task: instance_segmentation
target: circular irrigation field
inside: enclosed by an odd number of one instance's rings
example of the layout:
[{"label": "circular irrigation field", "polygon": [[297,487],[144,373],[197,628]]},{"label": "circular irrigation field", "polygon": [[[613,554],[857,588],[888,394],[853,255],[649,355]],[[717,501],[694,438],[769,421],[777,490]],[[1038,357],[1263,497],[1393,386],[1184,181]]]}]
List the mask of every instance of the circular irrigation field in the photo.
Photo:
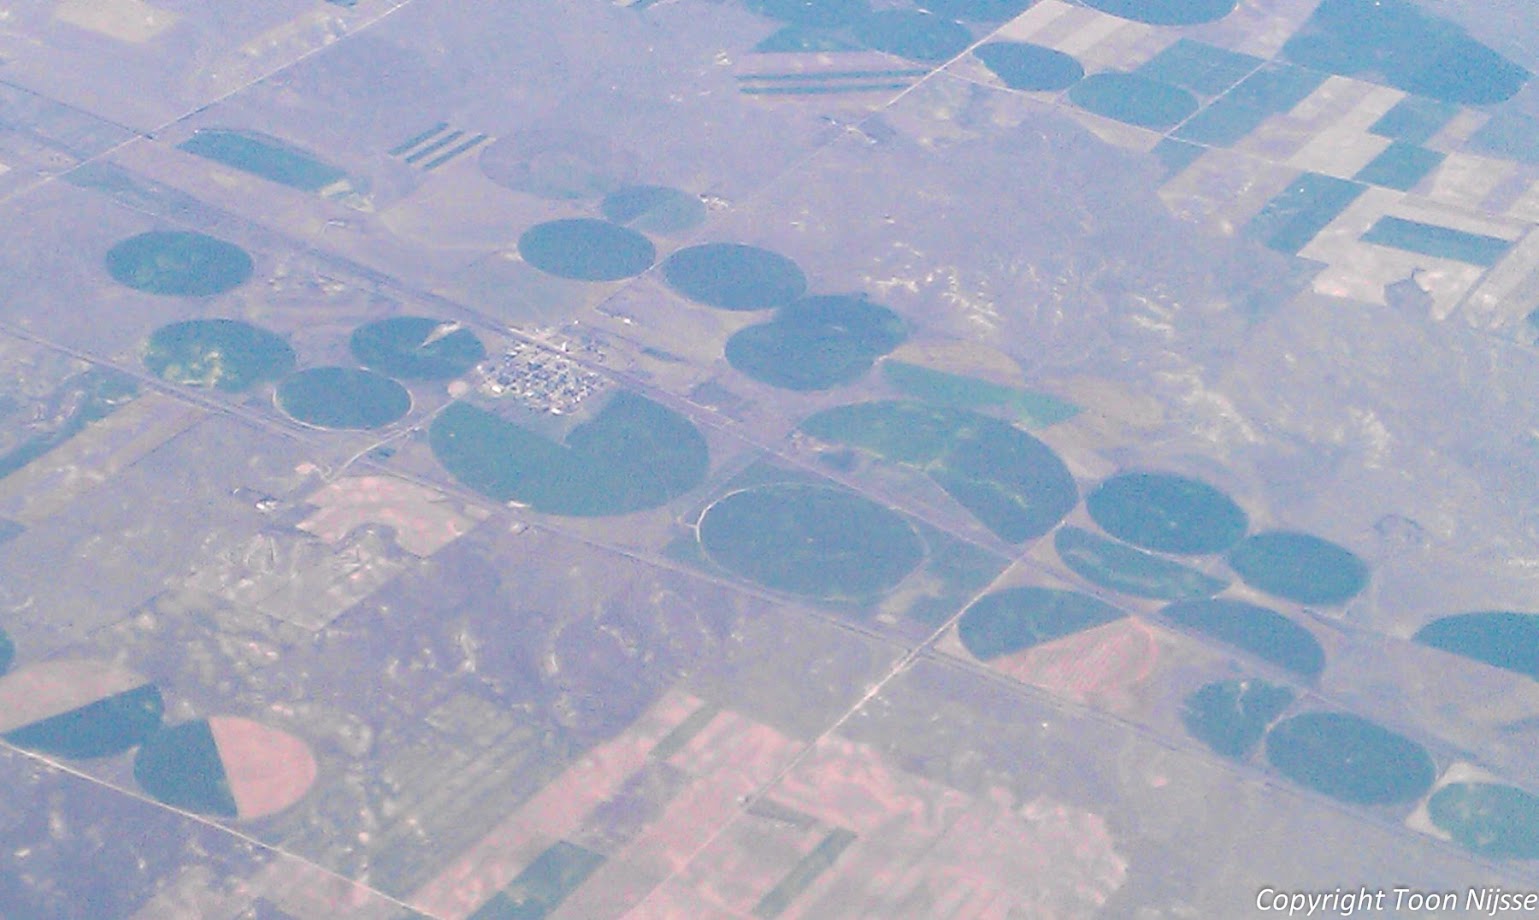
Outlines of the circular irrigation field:
[{"label": "circular irrigation field", "polygon": [[111,248],[105,256],[106,268],[113,279],[129,287],[153,294],[171,296],[208,296],[226,292],[246,282],[253,273],[253,262],[245,250],[234,244],[200,233],[184,231],[151,231],[123,240]]},{"label": "circular irrigation field", "polygon": [[924,544],[912,525],[902,515],[852,492],[820,485],[784,483],[752,487],[730,494],[711,505],[700,519],[697,537],[707,556],[725,569],[769,588],[812,597],[855,599],[868,597],[893,587],[919,565],[925,554]]}]

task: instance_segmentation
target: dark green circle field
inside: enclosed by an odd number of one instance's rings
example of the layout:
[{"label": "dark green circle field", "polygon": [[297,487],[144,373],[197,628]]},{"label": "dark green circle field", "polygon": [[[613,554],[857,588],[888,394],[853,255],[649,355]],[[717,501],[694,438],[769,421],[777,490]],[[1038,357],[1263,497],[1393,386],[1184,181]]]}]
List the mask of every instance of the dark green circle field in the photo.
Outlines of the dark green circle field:
[{"label": "dark green circle field", "polygon": [[1125,616],[1122,611],[1092,596],[1072,591],[1034,587],[1020,587],[992,592],[979,599],[966,609],[958,623],[958,638],[970,654],[981,661],[988,661],[1112,622]]},{"label": "dark green circle field", "polygon": [[1189,733],[1221,755],[1236,759],[1244,759],[1265,734],[1269,726],[1293,702],[1294,694],[1289,689],[1254,679],[1241,679],[1206,684],[1187,697],[1182,710],[1182,720]]},{"label": "dark green circle field", "polygon": [[799,267],[790,259],[765,249],[735,243],[707,243],[679,250],[665,260],[662,267],[665,281],[677,292],[688,299],[717,308],[739,311],[768,309],[784,305],[801,297],[806,288],[806,279]]},{"label": "dark green circle field", "polygon": [[622,188],[606,196],[600,204],[600,210],[607,220],[641,232],[667,235],[685,232],[703,223],[706,216],[706,208],[700,197],[672,187],[644,185]]},{"label": "dark green circle field", "polygon": [[726,569],[769,588],[821,598],[857,600],[870,597],[896,585],[923,560],[925,546],[911,524],[898,513],[848,491],[816,485],[789,483],[759,486],[730,494],[709,507],[699,523],[699,541],[709,558]]},{"label": "dark green circle field", "polygon": [[350,349],[355,358],[367,368],[396,378],[434,380],[452,379],[463,375],[486,356],[485,347],[473,331],[450,321],[416,316],[401,316],[371,322],[356,329],[350,337]]},{"label": "dark green circle field", "polygon": [[1433,824],[1449,834],[1457,843],[1482,856],[1531,860],[1539,858],[1539,798],[1515,787],[1485,782],[1449,783],[1437,790],[1428,801],[1428,814]]},{"label": "dark green circle field", "polygon": [[1078,487],[1064,462],[1048,445],[1024,431],[998,419],[965,410],[896,401],[880,401],[834,407],[809,417],[800,426],[804,432],[829,443],[858,448],[893,462],[919,468],[996,535],[1014,544],[1049,532],[1078,504]]},{"label": "dark green circle field", "polygon": [[857,40],[871,49],[926,63],[936,63],[946,61],[965,51],[972,42],[972,33],[964,26],[952,19],[927,12],[912,10],[884,10],[867,14],[853,23],[852,30]]},{"label": "dark green circle field", "polygon": [[244,283],[251,277],[254,267],[250,256],[239,246],[201,233],[182,231],[153,231],[125,239],[111,248],[105,258],[107,270],[113,279],[136,290],[167,296],[209,296],[226,292]]},{"label": "dark green circle field", "polygon": [[1268,608],[1232,599],[1201,599],[1176,602],[1162,609],[1160,614],[1175,624],[1239,649],[1278,666],[1307,677],[1315,677],[1323,671],[1326,661],[1324,650],[1311,632],[1281,614]]},{"label": "dark green circle field", "polygon": [[1060,51],[1035,44],[1005,41],[993,41],[980,46],[972,53],[1009,88],[1028,91],[1056,91],[1066,89],[1084,77],[1083,66],[1073,57]]},{"label": "dark green circle field", "polygon": [[1160,26],[1175,26],[1194,25],[1219,20],[1230,14],[1238,5],[1237,0],[1085,0],[1087,6],[1129,20]]},{"label": "dark green circle field", "polygon": [[115,755],[136,746],[160,727],[164,705],[159,689],[140,675],[105,662],[82,659],[55,659],[28,665],[0,677],[0,736],[8,743],[27,750],[70,759],[91,759]]},{"label": "dark green circle field", "polygon": [[801,299],[781,308],[770,322],[748,327],[733,335],[726,344],[725,355],[730,365],[748,376],[776,387],[801,391],[823,390],[858,379],[870,369],[876,359],[895,349],[906,337],[905,325],[899,315],[860,296],[820,296]]},{"label": "dark green circle field", "polygon": [[137,753],[134,760],[134,774],[139,786],[157,800],[185,811],[234,819],[238,810],[208,722],[199,720],[165,728],[148,741]]},{"label": "dark green circle field", "polygon": [[1036,0],[922,0],[918,5],[921,9],[936,15],[965,22],[1000,23],[1014,18],[1033,4]]},{"label": "dark green circle field", "polygon": [[1123,541],[1146,549],[1177,554],[1203,554],[1223,552],[1245,536],[1249,518],[1238,505],[1220,490],[1198,480],[1171,474],[1134,472],[1119,475],[1106,480],[1086,497],[1086,507],[1091,517],[1102,530]]},{"label": "dark green circle field", "polygon": [[522,503],[544,513],[572,516],[607,516],[655,508],[701,484],[710,459],[704,437],[687,417],[646,398],[624,391],[617,393],[591,419],[575,427],[561,445],[483,409],[464,403],[453,403],[436,417],[429,430],[429,443],[438,462],[463,485],[496,500]]},{"label": "dark green circle field", "polygon": [[1345,713],[1311,712],[1292,717],[1274,726],[1266,737],[1266,755],[1272,766],[1290,779],[1342,801],[1360,804],[1384,804],[1414,800],[1431,787],[1436,775],[1435,763],[1425,749],[1414,741],[1358,716]]},{"label": "dark green circle field", "polygon": [[166,727],[148,738],[134,757],[133,773],[140,787],[155,799],[182,810],[228,819],[249,819],[265,817],[283,811],[305,796],[315,783],[318,766],[309,745],[290,733],[240,717],[216,716]]},{"label": "dark green circle field", "polygon": [[1180,563],[1154,555],[1077,527],[1064,526],[1054,534],[1054,548],[1059,557],[1072,571],[1093,584],[1132,596],[1168,600],[1210,597],[1226,589],[1228,583]]},{"label": "dark green circle field", "polygon": [[1098,115],[1131,125],[1161,131],[1171,128],[1194,113],[1198,106],[1196,98],[1186,90],[1129,73],[1104,72],[1085,77],[1068,91],[1068,98],[1081,108]]},{"label": "dark green circle field", "polygon": [[1359,557],[1344,548],[1318,537],[1292,531],[1271,531],[1251,536],[1232,548],[1228,555],[1229,566],[1250,586],[1273,596],[1306,604],[1333,605],[1343,603],[1355,596],[1368,584],[1368,567]]},{"label": "dark green circle field", "polygon": [[867,0],[746,0],[747,8],[757,14],[796,25],[813,28],[838,28],[868,13],[869,7]]},{"label": "dark green circle field", "polygon": [[543,272],[567,279],[587,281],[611,281],[636,276],[651,266],[656,256],[655,247],[645,236],[631,229],[605,221],[588,218],[573,218],[551,221],[533,226],[523,233],[518,242],[518,250],[524,261]]},{"label": "dark green circle field", "polygon": [[277,388],[276,403],[284,413],[305,424],[326,429],[371,429],[384,426],[406,415],[412,404],[411,396],[404,386],[389,377],[367,370],[341,367],[321,367],[299,371],[284,379]]},{"label": "dark green circle field", "polygon": [[1413,637],[1415,642],[1539,680],[1539,615],[1507,611],[1484,611],[1447,616],[1434,621],[1421,628]]},{"label": "dark green circle field", "polygon": [[294,351],[283,338],[271,332],[241,321],[229,319],[205,319],[173,323],[156,330],[149,338],[143,358],[146,369],[161,379],[181,385],[214,388],[231,392],[243,391],[258,383],[281,378],[293,369],[296,359]]},{"label": "dark green circle field", "polygon": [[[1296,64],[1329,73],[1367,78],[1417,95],[1460,105],[1488,105],[1508,100],[1521,91],[1531,76],[1528,70],[1474,38],[1461,25],[1409,0],[1324,0],[1282,47],[1282,57]],[[1141,0],[1115,0],[1122,3],[1137,3]]]}]

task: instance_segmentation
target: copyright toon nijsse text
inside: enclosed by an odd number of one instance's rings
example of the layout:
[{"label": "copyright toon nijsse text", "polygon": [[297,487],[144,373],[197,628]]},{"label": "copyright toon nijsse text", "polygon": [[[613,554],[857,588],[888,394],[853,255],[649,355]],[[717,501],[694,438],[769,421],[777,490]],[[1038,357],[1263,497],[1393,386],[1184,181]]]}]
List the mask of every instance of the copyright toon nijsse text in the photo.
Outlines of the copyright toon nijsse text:
[{"label": "copyright toon nijsse text", "polygon": [[1460,890],[1422,890],[1406,886],[1303,891],[1265,887],[1258,892],[1255,903],[1257,910],[1288,917],[1343,917],[1391,910],[1403,913],[1461,911],[1471,915],[1501,916],[1539,912],[1539,891],[1513,891],[1496,887],[1471,888]]}]

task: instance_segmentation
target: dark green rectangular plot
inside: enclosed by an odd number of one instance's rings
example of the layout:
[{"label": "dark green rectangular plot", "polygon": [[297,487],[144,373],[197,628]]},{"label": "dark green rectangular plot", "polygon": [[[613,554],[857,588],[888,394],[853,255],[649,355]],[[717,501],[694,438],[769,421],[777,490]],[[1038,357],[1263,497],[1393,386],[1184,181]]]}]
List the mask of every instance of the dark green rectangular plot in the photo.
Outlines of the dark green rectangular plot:
[{"label": "dark green rectangular plot", "polygon": [[1405,191],[1409,190],[1444,160],[1445,154],[1403,142],[1394,142],[1353,177],[1358,181]]},{"label": "dark green rectangular plot", "polygon": [[472,915],[472,920],[542,920],[591,875],[606,860],[603,855],[565,841],[559,841],[544,851],[505,888]]},{"label": "dark green rectangular plot", "polygon": [[1258,105],[1279,113],[1288,111],[1316,90],[1326,80],[1324,75],[1297,67],[1281,64],[1272,64],[1252,74],[1235,87],[1227,96],[1248,104]]},{"label": "dark green rectangular plot", "polygon": [[782,880],[758,902],[753,911],[755,917],[768,919],[778,916],[809,886],[836,861],[839,856],[858,836],[847,829],[835,829],[828,834],[812,851],[802,858]]},{"label": "dark green rectangular plot", "polygon": [[1324,79],[1323,75],[1287,65],[1270,65],[1253,73],[1191,118],[1174,133],[1176,138],[1216,146],[1230,146],[1246,136],[1269,117],[1288,111],[1314,91]]},{"label": "dark green rectangular plot", "polygon": [[1174,132],[1172,137],[1216,147],[1227,147],[1236,143],[1254,130],[1269,117],[1275,113],[1263,107],[1239,103],[1225,96],[1197,113]]},{"label": "dark green rectangular plot", "polygon": [[422,169],[429,171],[436,169],[486,140],[489,136],[485,134],[478,134],[462,142],[424,164]]},{"label": "dark green rectangular plot", "polygon": [[433,154],[459,139],[465,134],[462,130],[455,130],[441,137],[429,144],[404,157],[406,163],[413,164]]},{"label": "dark green rectangular plot", "polygon": [[1204,152],[1205,148],[1199,145],[1167,138],[1159,142],[1152,151],[1165,167],[1167,176],[1173,176],[1183,171]]},{"label": "dark green rectangular plot", "polygon": [[708,702],[693,712],[663,737],[649,753],[649,758],[655,760],[666,760],[682,749],[699,734],[720,711],[719,707]]},{"label": "dark green rectangular plot", "polygon": [[1515,113],[1504,113],[1498,112],[1471,136],[1466,146],[1471,151],[1532,164],[1539,163],[1539,119]]},{"label": "dark green rectangular plot", "polygon": [[389,151],[389,155],[396,156],[404,154],[413,148],[433,137],[448,127],[448,122],[440,122],[431,128],[408,139]]},{"label": "dark green rectangular plot", "polygon": [[303,153],[280,144],[234,131],[215,129],[197,131],[192,137],[178,145],[178,149],[266,179],[270,181],[307,191],[316,191],[346,177],[344,172]]},{"label": "dark green rectangular plot", "polygon": [[1465,232],[1451,228],[1392,217],[1383,217],[1361,237],[1362,241],[1421,254],[1452,259],[1480,266],[1490,266],[1500,259],[1512,245],[1510,241],[1501,238]]},{"label": "dark green rectangular plot", "polygon": [[1387,112],[1368,130],[1372,133],[1413,144],[1424,143],[1439,131],[1459,111],[1456,105],[1419,96],[1407,96]]},{"label": "dark green rectangular plot", "polygon": [[1246,233],[1272,249],[1294,255],[1360,195],[1366,187],[1359,183],[1314,173],[1304,173],[1286,189],[1269,201],[1247,226]]},{"label": "dark green rectangular plot", "polygon": [[1184,38],[1168,47],[1137,69],[1137,73],[1147,78],[1183,87],[1203,95],[1214,96],[1233,86],[1264,63],[1262,59]]}]

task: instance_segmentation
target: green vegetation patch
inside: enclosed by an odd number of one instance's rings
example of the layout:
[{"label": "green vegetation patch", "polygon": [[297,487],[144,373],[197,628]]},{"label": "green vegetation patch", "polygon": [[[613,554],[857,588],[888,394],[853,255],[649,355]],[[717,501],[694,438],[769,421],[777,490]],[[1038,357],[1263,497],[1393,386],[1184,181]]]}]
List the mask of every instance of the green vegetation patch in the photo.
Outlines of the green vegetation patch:
[{"label": "green vegetation patch", "polygon": [[806,289],[806,279],[799,267],[790,259],[768,250],[742,244],[711,243],[689,247],[678,251],[665,260],[662,267],[664,279],[678,293],[694,301],[722,309],[745,311],[778,307],[800,298]]},{"label": "green vegetation patch", "polygon": [[870,8],[867,0],[746,0],[747,8],[760,15],[800,26],[819,28],[834,28],[845,25],[869,13]]},{"label": "green vegetation patch", "polygon": [[968,652],[981,661],[988,661],[1115,621],[1125,616],[1124,612],[1101,600],[1079,592],[1035,587],[1024,587],[997,591],[984,596],[967,608],[958,622],[958,637]]},{"label": "green vegetation patch", "polygon": [[269,331],[241,321],[229,319],[205,319],[173,323],[157,329],[149,338],[143,357],[146,368],[161,379],[181,385],[214,388],[230,392],[244,391],[260,382],[279,379],[293,370],[296,359],[294,351],[283,338]]},{"label": "green vegetation patch", "polygon": [[1402,142],[1394,142],[1352,177],[1358,181],[1406,191],[1410,190],[1445,159],[1446,154]]},{"label": "green vegetation patch", "polygon": [[1263,65],[1262,59],[1182,37],[1138,68],[1137,72],[1146,78],[1188,89],[1205,96],[1218,96]]},{"label": "green vegetation patch", "polygon": [[340,367],[321,367],[299,371],[284,379],[277,388],[276,397],[277,406],[291,417],[306,424],[329,429],[371,429],[381,427],[403,417],[411,408],[412,400],[409,391],[395,380],[368,370]]},{"label": "green vegetation patch", "polygon": [[1367,565],[1356,555],[1342,547],[1318,537],[1297,532],[1273,531],[1253,535],[1235,546],[1228,555],[1228,563],[1247,585],[1272,595],[1305,604],[1341,604],[1352,598],[1366,586],[1369,573]]},{"label": "green vegetation patch", "polygon": [[1273,721],[1290,706],[1295,696],[1289,689],[1254,679],[1245,679],[1209,683],[1192,693],[1184,702],[1182,720],[1189,733],[1220,755],[1235,759],[1244,759],[1261,739]]},{"label": "green vegetation patch", "polygon": [[1425,143],[1441,130],[1460,110],[1459,106],[1449,103],[1418,96],[1407,96],[1401,100],[1369,128],[1370,133],[1417,145]]},{"label": "green vegetation patch", "polygon": [[1198,145],[1168,138],[1164,138],[1151,151],[1163,166],[1166,177],[1174,176],[1183,171],[1206,152],[1206,148]]},{"label": "green vegetation patch", "polygon": [[855,21],[852,27],[856,40],[872,49],[923,62],[943,62],[955,57],[965,51],[973,43],[972,33],[964,26],[952,19],[920,10],[886,10],[867,14]]},{"label": "green vegetation patch", "polygon": [[852,492],[808,483],[780,483],[749,488],[730,494],[709,507],[699,523],[699,542],[711,560],[734,573],[774,589],[813,597],[857,601],[874,596],[897,584],[923,560],[924,545],[914,528],[902,515]]},{"label": "green vegetation patch", "polygon": [[1414,741],[1358,716],[1345,713],[1310,712],[1295,716],[1277,724],[1266,736],[1266,754],[1271,765],[1290,779],[1342,801],[1361,804],[1383,804],[1414,800],[1427,791],[1436,777],[1436,766],[1427,751]]},{"label": "green vegetation patch", "polygon": [[1517,112],[1498,111],[1468,138],[1464,146],[1465,151],[1485,154],[1505,159],[1510,159],[1527,164],[1539,164],[1539,118]]},{"label": "green vegetation patch", "polygon": [[999,537],[1013,543],[1041,536],[1058,524],[1078,502],[1077,486],[1064,463],[1046,444],[1006,422],[964,410],[886,401],[838,407],[813,415],[799,426],[807,433],[824,441],[860,448],[891,461],[920,468]]},{"label": "green vegetation patch", "polygon": [[761,898],[752,911],[754,917],[760,920],[771,920],[781,914],[788,907],[836,862],[844,850],[859,838],[854,832],[843,828],[836,828],[831,831],[784,876],[778,884]]},{"label": "green vegetation patch", "polygon": [[1065,89],[1077,82],[1084,76],[1083,66],[1073,57],[1055,49],[1029,43],[1002,41],[992,41],[974,49],[974,55],[1007,86],[1013,89],[1032,91],[1055,91]]},{"label": "green vegetation patch", "polygon": [[1459,844],[1480,855],[1494,858],[1539,859],[1539,798],[1512,786],[1489,783],[1451,783],[1437,790],[1428,802],[1429,817],[1435,825],[1449,834]]},{"label": "green vegetation patch", "polygon": [[1512,246],[1512,241],[1499,237],[1465,232],[1453,228],[1386,216],[1381,218],[1359,238],[1363,241],[1415,253],[1458,260],[1479,266],[1491,266],[1501,259]]},{"label": "green vegetation patch", "polygon": [[573,429],[562,445],[467,403],[453,403],[435,418],[428,432],[432,452],[445,469],[465,486],[499,501],[516,501],[546,513],[574,516],[602,516],[628,513],[659,506],[699,485],[706,475],[709,459],[705,438],[689,419],[672,410],[635,394],[619,392],[590,420]]},{"label": "green vegetation patch", "polygon": [[1000,23],[1014,18],[1033,4],[1036,0],[924,0],[919,6],[925,10],[936,15],[966,22],[991,23]]},{"label": "green vegetation patch", "polygon": [[1319,642],[1308,630],[1269,608],[1231,599],[1204,599],[1178,602],[1163,608],[1162,615],[1175,624],[1240,649],[1266,661],[1308,677],[1318,676],[1325,667],[1325,653]]},{"label": "green vegetation patch", "polygon": [[860,296],[820,296],[801,299],[781,308],[771,322],[748,327],[731,336],[724,349],[728,362],[742,373],[773,386],[799,391],[822,390],[855,380],[866,373],[876,359],[896,348],[906,338],[906,328],[899,315]]},{"label": "green vegetation patch", "polygon": [[1215,21],[1224,18],[1236,8],[1238,0],[1085,0],[1086,4],[1095,9],[1129,20],[1162,26],[1174,26],[1191,25]]},{"label": "green vegetation patch", "polygon": [[1171,128],[1194,113],[1198,106],[1196,98],[1186,90],[1129,73],[1105,72],[1092,75],[1075,84],[1068,92],[1069,99],[1081,108],[1104,117],[1136,126],[1162,131]]},{"label": "green vegetation patch", "polygon": [[511,882],[471,916],[471,920],[541,920],[550,914],[607,860],[603,854],[569,842],[559,840],[542,852]]},{"label": "green vegetation patch", "polygon": [[1213,146],[1230,146],[1246,136],[1268,118],[1291,109],[1316,89],[1325,79],[1325,75],[1300,67],[1268,63],[1242,80],[1180,126],[1174,136],[1186,140]]},{"label": "green vegetation patch", "polygon": [[14,642],[4,630],[0,628],[0,675],[7,673],[14,661],[15,651]]},{"label": "green vegetation patch", "polygon": [[705,205],[699,197],[671,187],[646,185],[622,188],[605,196],[600,205],[601,212],[607,220],[642,232],[667,235],[685,232],[703,223],[706,215]]},{"label": "green vegetation patch", "polygon": [[0,456],[0,479],[8,476],[67,441],[93,423],[105,418],[134,398],[138,392],[136,381],[120,373],[93,368],[67,379],[49,400],[49,411],[53,417],[46,422],[29,426],[31,430],[43,428]]},{"label": "green vegetation patch", "polygon": [[1251,220],[1246,228],[1247,235],[1260,240],[1270,249],[1294,255],[1351,204],[1367,188],[1363,184],[1316,173],[1303,173],[1287,188],[1271,199]]},{"label": "green vegetation patch", "polygon": [[1088,513],[1102,529],[1121,540],[1148,549],[1177,554],[1199,554],[1216,553],[1227,549],[1244,536],[1248,523],[1246,513],[1223,492],[1201,481],[1177,475],[1158,473],[1127,473],[1110,478],[1088,495],[1086,501]]},{"label": "green vegetation patch", "polygon": [[518,242],[519,253],[525,262],[546,273],[568,279],[588,281],[610,281],[636,276],[651,266],[656,256],[655,247],[645,236],[631,229],[605,221],[587,218],[557,220],[535,225],[523,233]]},{"label": "green vegetation patch", "polygon": [[1529,72],[1469,36],[1464,29],[1444,18],[1429,15],[1407,0],[1323,0],[1300,30],[1285,43],[1282,52],[1290,61],[1328,73],[1376,79],[1407,92],[1457,104],[1485,105],[1508,100],[1528,81]]},{"label": "green vegetation patch", "polygon": [[178,149],[203,157],[280,184],[307,191],[317,191],[346,178],[343,171],[281,141],[252,132],[226,129],[198,129],[190,139],[178,145]]},{"label": "green vegetation patch", "polygon": [[246,282],[253,273],[253,263],[246,251],[234,244],[199,233],[182,231],[154,231],[137,235],[121,241],[109,250],[105,258],[107,270],[113,279],[136,290],[167,296],[208,296],[226,292]]},{"label": "green vegetation patch", "polygon": [[1414,641],[1539,680],[1539,615],[1506,611],[1487,611],[1459,614],[1440,618],[1421,628],[1414,636]]},{"label": "green vegetation patch", "polygon": [[133,768],[135,779],[142,789],[160,802],[186,811],[232,819],[239,815],[224,764],[207,720],[198,720],[166,728],[150,737],[135,755]]},{"label": "green vegetation patch", "polygon": [[1080,528],[1067,526],[1055,533],[1054,546],[1059,556],[1070,569],[1094,584],[1133,596],[1169,600],[1210,597],[1225,589],[1228,583],[1181,564],[1105,538]]},{"label": "green vegetation patch", "polygon": [[1025,427],[1046,427],[1071,419],[1079,413],[1079,407],[1047,394],[1011,387],[961,375],[943,372],[919,365],[887,359],[882,366],[883,374],[889,384],[905,394],[929,403],[966,409],[999,409]]},{"label": "green vegetation patch", "polygon": [[485,347],[475,333],[455,322],[425,317],[403,316],[371,322],[356,329],[350,339],[350,348],[355,358],[366,367],[397,378],[439,380],[456,378],[467,372],[486,356]]},{"label": "green vegetation patch", "polygon": [[143,684],[134,688],[5,733],[3,740],[18,747],[50,755],[74,759],[100,758],[121,753],[141,743],[159,728],[164,709],[162,695],[154,684]]},{"label": "green vegetation patch", "polygon": [[754,46],[753,51],[760,53],[809,53],[857,51],[862,49],[848,41],[819,28],[788,25],[767,37]]}]

